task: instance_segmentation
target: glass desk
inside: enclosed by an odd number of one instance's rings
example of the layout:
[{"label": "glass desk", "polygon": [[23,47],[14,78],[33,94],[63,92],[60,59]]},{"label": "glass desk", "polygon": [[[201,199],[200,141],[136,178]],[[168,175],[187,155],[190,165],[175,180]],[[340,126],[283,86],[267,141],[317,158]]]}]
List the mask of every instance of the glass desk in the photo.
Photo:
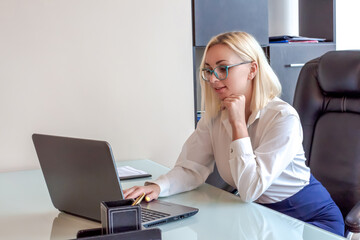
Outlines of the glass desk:
[{"label": "glass desk", "polygon": [[[313,240],[325,240],[346,239],[336,235],[264,207],[255,203],[244,203],[236,196],[207,184],[204,184],[195,190],[165,198],[163,200],[191,206],[199,208],[199,213],[189,218],[158,226],[162,231],[162,239],[184,239],[188,240],[203,239],[233,239],[282,240],[296,240],[300,239]],[[1,192],[0,205],[0,239],[74,239],[78,230],[100,227],[100,223],[95,222],[60,212],[53,207],[41,170],[32,170],[4,173],[0,173],[0,188]],[[151,173],[153,180],[170,169],[149,160],[117,161],[117,166],[128,165]],[[122,188],[128,188],[135,185],[141,185],[149,178],[122,181]]]}]

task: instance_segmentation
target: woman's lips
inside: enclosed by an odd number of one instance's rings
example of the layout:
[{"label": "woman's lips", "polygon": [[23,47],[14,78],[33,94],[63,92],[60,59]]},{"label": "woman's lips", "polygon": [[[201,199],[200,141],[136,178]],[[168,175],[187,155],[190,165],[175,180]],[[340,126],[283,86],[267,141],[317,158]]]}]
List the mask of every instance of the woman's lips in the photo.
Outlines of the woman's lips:
[{"label": "woman's lips", "polygon": [[214,88],[215,92],[219,93],[223,93],[221,92],[225,91],[226,87],[224,86],[222,87],[216,87]]}]

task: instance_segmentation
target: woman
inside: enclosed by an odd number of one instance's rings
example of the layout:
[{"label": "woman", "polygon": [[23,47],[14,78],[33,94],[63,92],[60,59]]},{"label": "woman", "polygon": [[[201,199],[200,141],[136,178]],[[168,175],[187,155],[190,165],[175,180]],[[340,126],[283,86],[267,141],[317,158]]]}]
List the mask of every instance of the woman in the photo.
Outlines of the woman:
[{"label": "woman", "polygon": [[216,36],[210,40],[205,50],[200,68],[202,95],[202,103],[205,113],[199,122],[195,131],[185,143],[174,168],[170,171],[153,182],[149,182],[142,186],[138,186],[125,190],[124,194],[126,198],[134,198],[145,192],[147,201],[193,189],[204,183],[213,169],[215,161],[222,178],[230,185],[237,188],[240,198],[247,203],[253,201],[319,227],[340,235],[344,235],[344,225],[341,213],[326,190],[311,174],[309,169],[305,164],[305,158],[302,143],[302,129],[298,114],[294,108],[277,97],[281,92],[281,86],[275,74],[269,65],[261,47],[252,36],[244,32],[230,32]]}]

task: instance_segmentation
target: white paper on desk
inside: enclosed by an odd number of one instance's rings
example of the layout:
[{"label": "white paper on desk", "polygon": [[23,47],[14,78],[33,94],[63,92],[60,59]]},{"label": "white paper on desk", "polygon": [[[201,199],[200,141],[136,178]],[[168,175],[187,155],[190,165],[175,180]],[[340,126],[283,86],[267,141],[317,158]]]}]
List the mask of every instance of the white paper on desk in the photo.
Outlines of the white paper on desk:
[{"label": "white paper on desk", "polygon": [[148,173],[144,171],[137,169],[134,168],[129,166],[122,166],[117,168],[118,174],[120,178],[127,177],[137,176],[142,175],[147,175]]}]

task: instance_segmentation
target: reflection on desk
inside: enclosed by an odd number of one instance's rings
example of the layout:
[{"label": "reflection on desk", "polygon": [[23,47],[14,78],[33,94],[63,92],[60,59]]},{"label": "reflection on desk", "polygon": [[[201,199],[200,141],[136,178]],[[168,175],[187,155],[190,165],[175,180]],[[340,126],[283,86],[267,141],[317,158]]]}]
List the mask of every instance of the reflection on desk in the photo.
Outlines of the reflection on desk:
[{"label": "reflection on desk", "polygon": [[[195,207],[200,209],[199,213],[194,216],[178,221],[158,226],[162,231],[162,240],[186,239],[193,240],[224,239],[228,240],[235,239],[280,240],[301,240],[328,240],[345,239],[341,237],[254,203],[244,203],[236,196],[212,186],[205,184],[195,190],[164,198],[167,201]],[[39,170],[8,173],[0,173],[0,189],[4,197],[0,198],[0,239],[34,239],[38,240],[45,239],[74,239],[78,230],[101,227],[99,223],[63,213],[59,213],[52,205],[42,174]],[[117,162],[117,166],[128,165],[144,170],[152,174],[154,179],[167,172],[167,168],[148,160],[138,160],[134,161]],[[123,189],[136,185],[142,185],[145,179],[122,181]]]},{"label": "reflection on desk", "polygon": [[[276,212],[259,205],[251,203],[243,203],[237,197],[208,185],[204,185],[197,190],[184,194],[184,198],[189,199],[193,199],[193,204],[200,204],[201,205],[198,217],[194,216],[192,221],[187,222],[185,221],[174,225],[170,224],[164,225],[160,227],[162,229],[164,239],[172,239],[174,229],[180,227],[187,233],[195,233],[190,235],[188,239],[238,239],[279,240],[298,240],[303,239],[303,235],[305,223]],[[321,239],[328,239],[328,236]]]},{"label": "reflection on desk", "polygon": [[69,239],[74,238],[79,230],[95,228],[99,228],[101,227],[100,223],[99,223],[75,216],[68,214],[60,212],[59,212],[58,216],[55,217],[52,224],[52,228],[50,238],[52,240],[56,240]]}]

